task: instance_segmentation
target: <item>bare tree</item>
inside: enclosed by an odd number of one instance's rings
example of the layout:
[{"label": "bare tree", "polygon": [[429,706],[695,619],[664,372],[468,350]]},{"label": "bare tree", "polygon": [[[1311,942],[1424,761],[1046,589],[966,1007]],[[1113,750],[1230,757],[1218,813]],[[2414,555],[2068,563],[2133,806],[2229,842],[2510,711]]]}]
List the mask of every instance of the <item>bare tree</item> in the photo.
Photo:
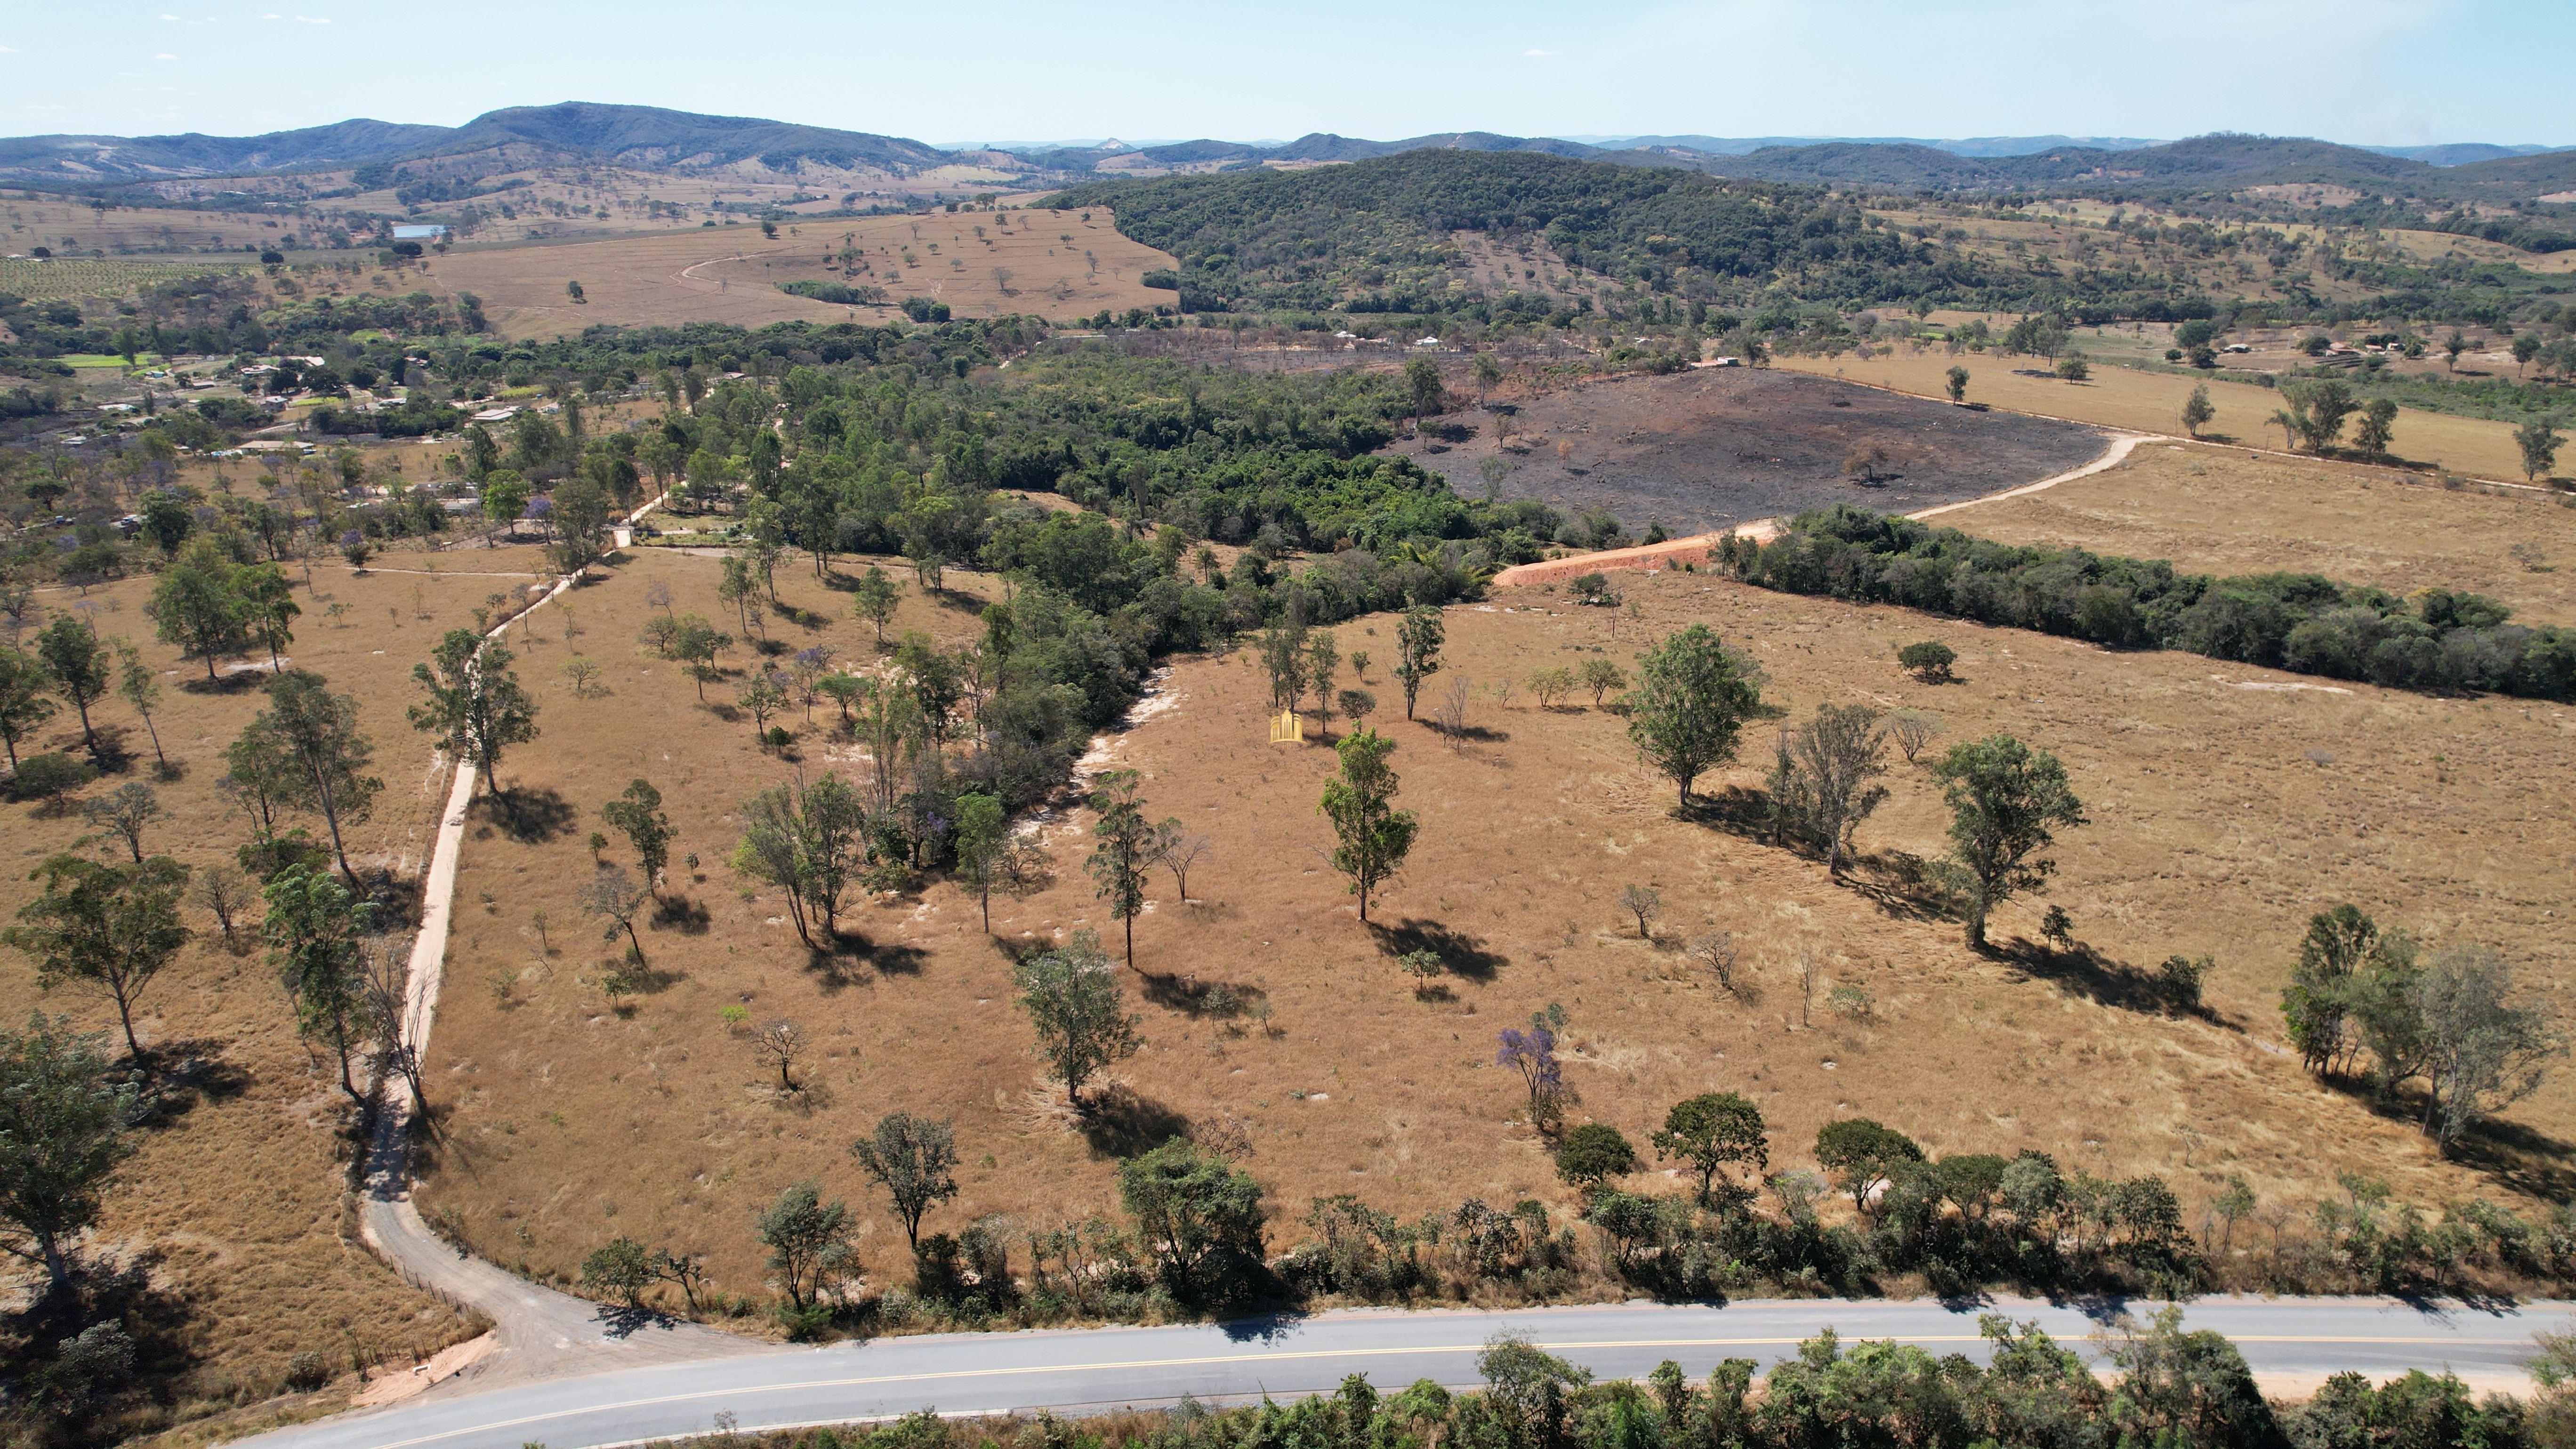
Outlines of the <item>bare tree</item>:
[{"label": "bare tree", "polygon": [[1739,949],[1731,933],[1713,932],[1693,936],[1688,948],[1690,956],[1706,965],[1717,985],[1731,995],[1737,995],[1736,972],[1739,961]]},{"label": "bare tree", "polygon": [[1915,763],[1918,755],[1934,736],[1941,732],[1943,723],[1939,715],[1928,711],[1900,708],[1889,717],[1889,732],[1896,742],[1907,764]]},{"label": "bare tree", "polygon": [[1463,674],[1453,677],[1433,714],[1435,725],[1441,730],[1453,750],[1462,746],[1466,723],[1467,708],[1472,696],[1472,680]]},{"label": "bare tree", "polygon": [[1174,873],[1178,897],[1186,904],[1190,899],[1187,889],[1187,875],[1212,847],[1214,837],[1203,833],[1187,833],[1176,818],[1167,820],[1157,828],[1161,843],[1153,859]]},{"label": "bare tree", "polygon": [[218,863],[207,866],[196,872],[191,895],[194,903],[208,910],[216,919],[222,934],[228,941],[232,938],[237,918],[258,894],[243,874],[233,867]]},{"label": "bare tree", "polygon": [[793,1068],[808,1051],[811,1042],[794,1021],[781,1019],[756,1028],[752,1038],[755,1055],[766,1066],[774,1066],[779,1073],[782,1090],[789,1093],[801,1092],[803,1088],[793,1078]]},{"label": "bare tree", "polygon": [[1651,939],[1651,921],[1661,910],[1660,893],[1652,888],[1631,883],[1624,888],[1620,897],[1620,908],[1636,917],[1641,939]]}]

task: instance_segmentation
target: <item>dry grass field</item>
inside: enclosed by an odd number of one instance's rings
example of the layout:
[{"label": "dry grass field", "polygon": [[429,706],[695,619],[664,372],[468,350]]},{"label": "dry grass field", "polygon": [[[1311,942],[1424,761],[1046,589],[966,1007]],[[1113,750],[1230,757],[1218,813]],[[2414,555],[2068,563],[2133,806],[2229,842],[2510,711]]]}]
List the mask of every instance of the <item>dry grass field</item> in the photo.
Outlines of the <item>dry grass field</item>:
[{"label": "dry grass field", "polygon": [[[2099,367],[2088,382],[2076,384],[2049,377],[2025,376],[2015,369],[2039,367],[2039,360],[1994,354],[1951,357],[1936,349],[1916,352],[1901,348],[1889,356],[1856,357],[1784,356],[1775,365],[1933,397],[1944,396],[1944,376],[1951,365],[1965,366],[1972,375],[1967,400],[2008,409],[2145,432],[2180,434],[2179,411],[2200,378]],[[2405,409],[2395,423],[2393,454],[2417,463],[2437,463],[2473,476],[2519,482],[2523,474],[2509,424]],[[2206,379],[2217,414],[2202,435],[2276,451],[2283,442],[2278,428],[2264,421],[2283,404],[2275,391],[2253,385]]]},{"label": "dry grass field", "polygon": [[[2133,654],[1668,574],[1633,581],[1644,633],[1536,590],[1449,611],[1448,672],[1476,684],[1463,750],[1403,718],[1384,618],[1342,626],[1342,652],[1364,649],[1422,844],[1365,928],[1326,862],[1315,800],[1333,759],[1325,747],[1266,744],[1266,683],[1245,654],[1186,660],[1092,763],[1142,770],[1148,811],[1216,838],[1184,904],[1158,875],[1129,984],[1147,1041],[1094,1126],[1079,1132],[1039,1075],[1009,986],[1007,949],[1089,926],[1118,941],[1083,872],[1087,815],[1046,820],[1053,884],[994,904],[991,935],[952,884],[877,899],[844,918],[862,943],[821,962],[797,945],[778,896],[729,872],[733,802],[795,773],[857,768],[826,707],[799,729],[793,762],[755,753],[750,730],[630,644],[660,580],[684,610],[720,617],[711,560],[650,554],[573,597],[611,693],[587,702],[548,690],[545,739],[504,766],[539,825],[473,835],[430,1077],[448,1135],[421,1201],[484,1255],[554,1277],[615,1233],[706,1253],[722,1290],[760,1292],[754,1213],[785,1185],[812,1176],[862,1210],[864,1260],[880,1285],[908,1277],[900,1233],[846,1154],[850,1140],[897,1108],[955,1122],[964,1192],[929,1228],[995,1212],[1034,1228],[1115,1206],[1114,1158],[1192,1123],[1241,1123],[1287,1241],[1309,1196],[1353,1191],[1400,1213],[1532,1196],[1570,1202],[1517,1113],[1518,1081],[1490,1066],[1495,1032],[1553,1000],[1567,1005],[1582,1111],[1641,1137],[1675,1098],[1720,1087],[1754,1093],[1772,1121],[1775,1169],[1802,1165],[1822,1121],[1861,1112],[1947,1151],[2042,1148],[2092,1172],[2167,1172],[2192,1211],[2232,1171],[2301,1210],[2354,1168],[2428,1203],[2556,1174],[2576,1099],[2559,1087],[2515,1111],[2518,1136],[2474,1166],[2439,1162],[2410,1127],[2311,1083],[2281,1047],[2274,1003],[2308,913],[2347,898],[2434,939],[2490,941],[2552,997],[2565,988],[2563,907],[2576,804],[2527,786],[2562,766],[2576,722],[2565,708],[2334,688],[2172,653]],[[1726,822],[1725,801],[1760,778],[1752,761],[1701,782],[1720,803],[1699,821],[1674,818],[1670,785],[1640,771],[1614,712],[1496,702],[1488,687],[1599,650],[1626,665],[1641,639],[1699,620],[1756,655],[1782,705],[1860,700],[1938,710],[1954,740],[2007,729],[2063,755],[2094,822],[2063,840],[2055,893],[2094,952],[2080,961],[2031,950],[2041,901],[1999,916],[2003,956],[1979,958],[1899,889],[1900,852],[1937,853],[1945,817],[1927,774],[1900,764],[1851,884]],[[616,1006],[599,988],[614,953],[575,905],[599,805],[639,774],[656,779],[696,869],[674,871],[687,902],[644,939],[660,988]],[[772,632],[866,661],[874,651],[837,593],[782,572],[788,603],[823,617]],[[2217,955],[2209,1020],[2155,1010],[2142,974],[2170,952]],[[1737,933],[1752,984],[1731,998],[1690,969],[1679,943],[1711,927]],[[793,1020],[817,1045],[783,1094],[740,1028]],[[1893,646],[1927,636],[1960,650],[1962,684],[1928,688],[1894,669]],[[962,636],[980,599],[906,599],[900,625]],[[1666,909],[1650,942],[1615,903],[1628,883],[1658,888]],[[1419,997],[1393,957],[1425,946],[1450,963],[1438,991]],[[1867,992],[1865,1013],[1830,1012],[1831,987]],[[1219,984],[1250,1010],[1223,1018],[1205,1006]],[[539,680],[564,656],[549,644],[522,667]],[[1812,1004],[1796,981],[1802,954],[1818,967]]]},{"label": "dry grass field", "polygon": [[2544,495],[2441,488],[2421,478],[2393,471],[2178,444],[2147,444],[2118,467],[2039,492],[1947,513],[1936,521],[2006,542],[2081,547],[2104,553],[2170,560],[2182,568],[2210,572],[2307,571],[2405,593],[2429,587],[2472,590],[2503,600],[2529,623],[2576,623],[2576,510]]},{"label": "dry grass field", "polygon": [[[1089,221],[1050,210],[804,222],[781,227],[776,239],[764,238],[755,226],[724,227],[606,240],[459,250],[429,261],[429,277],[449,291],[477,293],[498,330],[511,338],[565,335],[600,324],[664,325],[707,320],[752,327],[788,320],[883,322],[908,295],[946,301],[959,318],[1031,313],[1059,320],[1172,302],[1174,293],[1143,288],[1143,272],[1173,265],[1171,258],[1118,235],[1107,212],[1094,210]],[[854,309],[779,292],[776,284],[801,279],[885,287],[890,305]],[[833,269],[846,248],[855,259],[848,273]],[[579,281],[587,299],[576,305],[565,287]]]},{"label": "dry grass field", "polygon": [[81,203],[27,198],[0,200],[1,254],[25,254],[42,245],[62,255],[99,250],[111,254],[188,254],[211,248],[238,253],[246,244],[271,245],[295,224],[252,213],[152,207],[94,209]]},{"label": "dry grass field", "polygon": [[[456,1313],[401,1283],[362,1246],[343,1190],[347,1158],[337,1085],[298,1042],[284,996],[247,928],[228,952],[207,913],[191,908],[188,921],[205,935],[154,983],[137,1016],[145,1045],[199,1081],[193,1106],[148,1131],[107,1208],[96,1246],[123,1254],[158,1253],[155,1281],[188,1307],[179,1331],[202,1361],[195,1387],[211,1397],[240,1384],[255,1398],[273,1390],[289,1358],[313,1350],[345,1373],[358,1353],[400,1364],[455,1340],[467,1327]],[[407,673],[446,628],[470,624],[470,609],[534,576],[474,573],[536,567],[535,549],[436,559],[435,574],[415,552],[382,556],[379,570],[354,577],[344,565],[317,566],[303,605],[290,664],[318,671],[358,700],[385,787],[371,820],[349,831],[353,862],[413,875],[430,841],[447,777],[402,714],[418,693]],[[41,593],[45,609],[85,612],[102,635],[127,637],[160,667],[164,696],[154,722],[180,780],[156,780],[149,732],[128,706],[111,698],[93,716],[131,763],[86,791],[96,796],[129,779],[153,782],[167,817],[147,829],[145,847],[200,868],[231,861],[245,823],[216,790],[222,750],[266,703],[254,676],[220,692],[205,692],[203,669],[155,642],[143,609],[150,582],[135,579],[90,590]],[[0,871],[0,918],[10,917],[38,891],[26,874],[53,852],[100,849],[79,817],[54,818],[10,804],[10,868]],[[70,1015],[87,1029],[113,1031],[116,1012],[102,997],[36,990],[32,965],[15,951],[0,951],[0,1018],[19,1024],[31,1009]],[[78,749],[78,720],[66,709],[47,730],[48,747]]]}]

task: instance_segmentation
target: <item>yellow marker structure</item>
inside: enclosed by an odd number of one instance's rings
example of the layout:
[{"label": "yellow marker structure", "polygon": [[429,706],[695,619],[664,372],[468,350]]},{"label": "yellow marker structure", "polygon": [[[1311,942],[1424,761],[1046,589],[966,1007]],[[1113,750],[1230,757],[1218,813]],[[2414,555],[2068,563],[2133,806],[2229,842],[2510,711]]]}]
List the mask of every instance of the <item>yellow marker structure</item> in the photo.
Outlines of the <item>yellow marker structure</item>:
[{"label": "yellow marker structure", "polygon": [[1285,710],[1270,723],[1270,743],[1302,743],[1304,738],[1302,716],[1292,710]]}]

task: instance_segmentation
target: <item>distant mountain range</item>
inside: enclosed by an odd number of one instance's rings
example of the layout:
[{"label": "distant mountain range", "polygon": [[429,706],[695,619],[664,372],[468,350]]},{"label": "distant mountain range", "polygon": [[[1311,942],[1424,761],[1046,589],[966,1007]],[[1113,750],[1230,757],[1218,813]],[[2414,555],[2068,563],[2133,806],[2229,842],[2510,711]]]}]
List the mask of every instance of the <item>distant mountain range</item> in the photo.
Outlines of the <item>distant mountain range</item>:
[{"label": "distant mountain range", "polygon": [[504,171],[552,161],[587,160],[666,169],[761,168],[785,177],[812,167],[903,176],[963,162],[1020,174],[1023,184],[1347,162],[1428,149],[1540,153],[1633,165],[1676,166],[1745,179],[1919,191],[2089,190],[2146,196],[2321,184],[2432,201],[2529,200],[2576,190],[2576,149],[2471,144],[2413,147],[2357,147],[2307,139],[2219,134],[2168,142],[2124,137],[1993,137],[1946,140],[1654,135],[1531,138],[1483,132],[1439,133],[1383,142],[1317,132],[1282,143],[1197,139],[1138,147],[1119,142],[940,148],[911,139],[750,118],[713,116],[637,106],[567,103],[492,111],[455,128],[361,120],[250,137],[53,135],[0,139],[0,185],[137,195],[167,181],[281,175],[437,161],[441,173]]},{"label": "distant mountain range", "polygon": [[502,149],[536,149],[641,166],[710,167],[754,160],[788,172],[807,162],[902,172],[952,164],[952,155],[914,140],[747,118],[713,116],[636,106],[570,103],[492,111],[454,128],[360,120],[250,137],[47,135],[0,140],[0,177],[61,187],[326,169],[448,157]]}]

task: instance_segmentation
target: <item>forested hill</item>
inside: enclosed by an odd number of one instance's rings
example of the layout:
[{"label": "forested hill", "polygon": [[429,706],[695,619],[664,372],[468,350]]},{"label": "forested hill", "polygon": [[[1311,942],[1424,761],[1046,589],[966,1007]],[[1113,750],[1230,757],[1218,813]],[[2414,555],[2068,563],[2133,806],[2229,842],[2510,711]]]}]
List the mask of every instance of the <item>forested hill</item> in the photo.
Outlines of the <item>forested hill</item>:
[{"label": "forested hill", "polygon": [[[1679,168],[1626,166],[1532,153],[1420,150],[1341,166],[1094,183],[1058,193],[1053,206],[1111,206],[1122,233],[1178,257],[1181,270],[1146,282],[1176,288],[1184,311],[1472,313],[1484,321],[1533,320],[1592,303],[1563,289],[1487,287],[1462,268],[1451,232],[1478,231],[1509,240],[1541,235],[1557,257],[1624,290],[1707,303],[1730,301],[1777,282],[1808,299],[1883,305],[1932,296],[1956,304],[2030,309],[2065,301],[2061,279],[2002,271],[1966,252],[1909,238],[1821,188],[1718,178]],[[2086,299],[2119,315],[2165,316],[2187,301],[2165,278],[2088,277]]]}]

